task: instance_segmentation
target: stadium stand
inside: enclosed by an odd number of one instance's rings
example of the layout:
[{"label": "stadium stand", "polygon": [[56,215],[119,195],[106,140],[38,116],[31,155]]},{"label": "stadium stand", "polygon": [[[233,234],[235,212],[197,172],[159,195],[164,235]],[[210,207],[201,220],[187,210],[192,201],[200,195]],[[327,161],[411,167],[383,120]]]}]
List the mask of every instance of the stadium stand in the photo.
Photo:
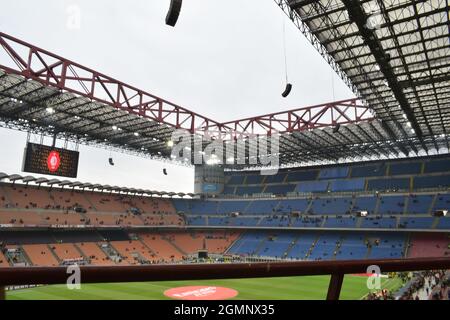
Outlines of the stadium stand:
[{"label": "stadium stand", "polygon": [[[440,179],[449,167],[443,159],[424,159],[411,161],[388,161],[363,164],[330,166],[321,168],[283,170],[274,176],[260,176],[253,173],[227,173],[227,185],[224,191],[231,190],[235,197],[231,200],[227,194],[211,199],[199,199],[159,198],[48,187],[4,183],[0,184],[0,224],[3,228],[16,227],[50,227],[52,231],[30,230],[0,232],[0,241],[7,243],[5,248],[14,249],[14,262],[29,265],[58,265],[72,261],[97,265],[168,263],[183,261],[204,249],[211,254],[222,254],[267,257],[271,259],[318,260],[333,259],[391,258],[409,256],[440,256],[448,254],[448,240],[446,231],[450,229],[450,217],[433,217],[435,210],[447,210],[450,206],[450,194]],[[133,233],[133,227],[148,228],[170,228],[167,230],[143,230]],[[2,265],[10,264],[11,258],[3,253],[0,257]],[[176,228],[186,226],[197,229],[181,231]],[[226,228],[219,230],[202,229],[210,227]],[[258,197],[241,195],[259,193]],[[394,233],[400,228],[406,233]],[[424,248],[436,248],[427,253]],[[366,211],[368,216],[359,216]],[[435,231],[431,235],[425,231]]]}]

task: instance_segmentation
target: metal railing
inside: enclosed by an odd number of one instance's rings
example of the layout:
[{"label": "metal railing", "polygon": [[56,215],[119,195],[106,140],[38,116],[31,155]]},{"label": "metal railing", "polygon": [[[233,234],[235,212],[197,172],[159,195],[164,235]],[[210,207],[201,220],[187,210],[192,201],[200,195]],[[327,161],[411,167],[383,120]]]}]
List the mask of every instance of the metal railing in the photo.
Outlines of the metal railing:
[{"label": "metal railing", "polygon": [[[368,267],[375,265],[384,273],[406,271],[439,270],[450,269],[450,257],[443,258],[391,259],[365,260],[321,261],[277,262],[216,264],[156,265],[134,266],[80,266],[81,276],[81,283],[107,283],[130,282],[161,281],[199,280],[218,279],[231,279],[273,277],[308,276],[315,275],[331,275],[327,296],[327,300],[339,300],[344,275],[367,273]],[[65,284],[69,276],[66,267],[1,267],[0,272],[0,299],[5,298],[5,286],[15,285],[54,284]]]}]

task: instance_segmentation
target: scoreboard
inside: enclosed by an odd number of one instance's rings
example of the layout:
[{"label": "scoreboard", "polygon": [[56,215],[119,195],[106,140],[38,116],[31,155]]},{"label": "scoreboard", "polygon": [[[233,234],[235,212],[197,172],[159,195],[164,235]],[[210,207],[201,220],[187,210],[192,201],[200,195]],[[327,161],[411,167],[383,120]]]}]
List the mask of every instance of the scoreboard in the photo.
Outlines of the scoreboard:
[{"label": "scoreboard", "polygon": [[43,174],[74,178],[77,177],[79,157],[79,152],[75,151],[38,144],[31,143],[27,143],[24,154],[23,169],[24,172]]}]

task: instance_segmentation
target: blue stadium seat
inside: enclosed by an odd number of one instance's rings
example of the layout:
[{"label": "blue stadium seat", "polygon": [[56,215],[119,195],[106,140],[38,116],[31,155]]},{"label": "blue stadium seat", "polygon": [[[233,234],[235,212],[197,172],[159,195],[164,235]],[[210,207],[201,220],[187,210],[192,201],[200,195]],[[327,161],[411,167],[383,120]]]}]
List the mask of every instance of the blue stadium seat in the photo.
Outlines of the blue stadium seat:
[{"label": "blue stadium seat", "polygon": [[373,228],[391,229],[396,228],[396,223],[397,223],[395,218],[391,218],[376,216],[378,217],[367,217],[363,218],[362,217],[363,221],[361,225],[362,228],[368,228],[375,229]]},{"label": "blue stadium seat", "polygon": [[295,218],[291,219],[291,226],[294,227],[309,227],[307,228],[321,227],[321,226],[323,222],[323,217],[312,217],[314,218],[308,217],[298,217],[300,218]]},{"label": "blue stadium seat", "polygon": [[343,217],[339,218],[330,218],[326,219],[326,221],[324,227],[329,228],[352,228],[356,227],[356,218],[354,217]]},{"label": "blue stadium seat", "polygon": [[422,162],[402,162],[400,163],[394,163],[390,164],[389,174],[393,176],[394,175],[408,175],[421,174]]},{"label": "blue stadium seat", "polygon": [[380,197],[380,202],[379,207],[378,214],[402,214],[404,210],[405,206],[405,196],[382,196],[384,197]]},{"label": "blue stadium seat", "polygon": [[265,177],[264,175],[259,175],[259,174],[257,175],[247,175],[246,178],[245,183],[248,184],[262,184]]},{"label": "blue stadium seat", "polygon": [[449,210],[450,212],[450,194],[437,194],[436,196],[436,200],[434,206],[433,211],[438,210]]},{"label": "blue stadium seat", "polygon": [[224,189],[223,193],[226,194],[235,194],[235,191],[236,187],[234,186],[225,186]]},{"label": "blue stadium seat", "polygon": [[267,185],[263,192],[266,193],[271,193],[277,195],[285,195],[290,192],[293,192],[295,189],[296,185],[294,184],[284,184],[280,185]]},{"label": "blue stadium seat", "polygon": [[450,174],[445,174],[447,175],[431,176],[421,176],[415,177],[413,181],[413,185],[414,189],[426,189],[433,188],[450,187]]},{"label": "blue stadium seat", "polygon": [[298,183],[298,184],[295,190],[296,191],[300,193],[321,192],[325,192],[328,190],[328,186],[329,182],[327,181],[307,181],[309,182],[304,182]]},{"label": "blue stadium seat", "polygon": [[400,221],[399,227],[406,229],[430,229],[434,221],[434,217],[415,217],[413,218],[410,217],[406,218],[401,218]]},{"label": "blue stadium seat", "polygon": [[244,183],[244,180],[245,176],[243,175],[229,175],[228,181],[225,182],[228,184],[239,185]]},{"label": "blue stadium seat", "polygon": [[244,194],[250,195],[263,192],[263,186],[238,186],[237,185],[235,194],[238,195],[246,195]]},{"label": "blue stadium seat", "polygon": [[325,168],[320,170],[319,179],[327,180],[328,179],[332,179],[347,178],[349,173],[349,167],[335,167],[331,168]]},{"label": "blue stadium seat", "polygon": [[368,191],[372,191],[399,190],[409,190],[410,188],[410,179],[408,178],[399,178],[395,179],[389,178],[387,179],[370,179],[368,180],[367,189]]},{"label": "blue stadium seat", "polygon": [[330,191],[334,192],[345,191],[360,191],[364,190],[365,186],[365,179],[361,178],[357,179],[339,180],[334,180],[330,182],[330,188],[329,186]]},{"label": "blue stadium seat", "polygon": [[205,226],[206,224],[206,218],[205,216],[195,215],[191,215],[187,216],[187,223],[188,225],[199,226]]},{"label": "blue stadium seat", "polygon": [[309,202],[307,199],[295,199],[290,200],[281,200],[278,205],[277,212],[284,213],[290,213],[294,211],[304,213],[306,210],[308,206]]},{"label": "blue stadium seat", "polygon": [[442,159],[438,160],[432,160],[425,162],[424,174],[425,173],[447,172],[450,171],[450,159]]},{"label": "blue stadium seat", "polygon": [[439,221],[437,226],[436,227],[437,229],[441,229],[450,230],[450,217],[446,216],[448,217],[445,217],[439,218]]},{"label": "blue stadium seat", "polygon": [[286,173],[278,173],[274,175],[267,175],[266,178],[265,182],[266,184],[273,183],[283,183],[286,176]]},{"label": "blue stadium seat", "polygon": [[407,213],[408,214],[425,214],[429,213],[432,203],[434,196],[435,195],[411,195],[408,200]]},{"label": "blue stadium seat", "polygon": [[353,211],[368,211],[369,214],[373,214],[375,210],[377,201],[378,199],[374,196],[364,196],[360,197],[356,197],[355,203],[353,207]]},{"label": "blue stadium seat", "polygon": [[350,198],[320,198],[314,200],[312,205],[310,209],[310,214],[349,214],[351,209],[352,199]]},{"label": "blue stadium seat", "polygon": [[386,170],[387,166],[382,163],[378,164],[352,167],[351,172],[351,177],[369,177],[382,176],[386,175]]},{"label": "blue stadium seat", "polygon": [[261,222],[259,225],[260,226],[273,227],[288,227],[289,223],[289,218],[286,216],[272,216],[268,217],[265,217]]},{"label": "blue stadium seat", "polygon": [[245,210],[249,203],[249,201],[220,201],[218,206],[217,211],[220,214],[229,214],[234,212],[238,212],[243,214]]},{"label": "blue stadium seat", "polygon": [[277,212],[275,210],[279,202],[280,201],[274,200],[255,200],[251,202],[246,210],[246,213],[251,214],[263,214],[272,215]]},{"label": "blue stadium seat", "polygon": [[293,171],[288,173],[287,182],[296,182],[305,181],[316,180],[318,176],[319,170],[309,170],[307,171]]}]

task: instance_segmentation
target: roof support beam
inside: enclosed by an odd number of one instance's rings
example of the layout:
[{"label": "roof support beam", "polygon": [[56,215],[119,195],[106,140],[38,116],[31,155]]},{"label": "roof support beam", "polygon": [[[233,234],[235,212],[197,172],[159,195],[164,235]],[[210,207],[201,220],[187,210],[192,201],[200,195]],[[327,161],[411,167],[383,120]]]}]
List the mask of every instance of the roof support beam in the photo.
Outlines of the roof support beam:
[{"label": "roof support beam", "polygon": [[377,62],[380,66],[381,70],[385,76],[394,94],[402,109],[406,115],[414,130],[416,135],[422,139],[423,133],[414,115],[414,113],[397,80],[396,76],[389,63],[385,52],[374,31],[366,27],[368,17],[358,0],[342,0],[348,11],[351,18],[356,24],[364,40],[365,40]]}]

